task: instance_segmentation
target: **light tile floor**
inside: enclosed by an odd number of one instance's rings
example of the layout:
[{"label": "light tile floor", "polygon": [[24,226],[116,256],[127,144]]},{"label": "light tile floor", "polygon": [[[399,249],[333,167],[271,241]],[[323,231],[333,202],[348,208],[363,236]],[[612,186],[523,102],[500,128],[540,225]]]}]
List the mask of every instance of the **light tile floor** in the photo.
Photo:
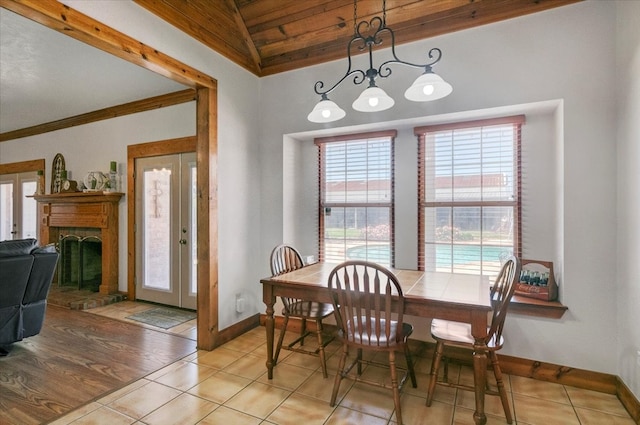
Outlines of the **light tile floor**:
[{"label": "light tile floor", "polygon": [[[267,379],[264,361],[266,340],[264,329],[260,326],[210,352],[198,351],[121,389],[71,412],[53,423],[57,425],[70,424],[144,424],[153,425],[176,424],[184,425],[195,424],[253,425],[262,424],[298,425],[395,424],[393,403],[389,390],[343,381],[336,407],[330,407],[329,402],[340,349],[335,341],[328,348],[329,379],[323,379],[318,359],[307,355],[283,351],[272,380]],[[537,380],[506,375],[505,379],[516,425],[634,425],[633,420],[615,396]],[[414,346],[418,386],[415,390],[408,382],[402,392],[402,405],[405,424],[473,425],[474,398],[472,393],[438,386],[431,408],[425,406],[426,389],[431,355],[420,342]],[[119,319],[152,306],[126,301],[86,311]],[[486,397],[487,424],[506,424],[505,418],[498,397]],[[167,331],[195,339],[195,320]],[[449,375],[464,381],[473,380],[470,368],[451,366]],[[373,375],[381,372],[371,368],[364,372]]]}]

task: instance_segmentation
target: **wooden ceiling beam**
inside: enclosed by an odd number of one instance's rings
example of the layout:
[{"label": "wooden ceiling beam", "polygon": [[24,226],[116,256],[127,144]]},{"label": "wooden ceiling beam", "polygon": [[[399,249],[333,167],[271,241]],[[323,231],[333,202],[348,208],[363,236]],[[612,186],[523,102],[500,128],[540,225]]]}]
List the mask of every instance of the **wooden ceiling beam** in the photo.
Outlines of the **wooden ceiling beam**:
[{"label": "wooden ceiling beam", "polygon": [[[467,29],[508,19],[527,14],[539,12],[551,8],[577,2],[582,0],[550,0],[542,2],[537,2],[529,0],[479,0],[473,3],[464,2],[463,6],[456,2],[457,7],[453,7],[431,15],[423,15],[412,5],[396,10],[399,14],[394,17],[394,21],[404,20],[398,24],[392,24],[389,16],[389,26],[395,31],[396,45],[417,41],[456,31]],[[306,40],[294,39],[290,40],[291,44],[283,47],[276,42],[261,50],[263,75],[270,75],[302,67],[309,66],[346,57],[346,48],[352,34],[343,35],[341,39],[312,44],[313,38],[320,38],[319,34],[311,33],[304,36]],[[390,47],[383,44],[381,48]]]},{"label": "wooden ceiling beam", "polygon": [[170,57],[67,6],[55,0],[0,0],[0,6],[78,40],[91,45],[115,56],[126,60],[192,88],[199,86],[211,88],[217,86],[215,80],[193,68],[181,63]]},{"label": "wooden ceiling beam", "polygon": [[253,40],[234,1],[235,0],[225,0],[228,6],[232,11],[235,23],[239,30],[241,34],[243,40],[252,59],[256,69],[257,69],[259,74],[261,73],[261,59],[260,55],[257,50]]},{"label": "wooden ceiling beam", "polygon": [[152,97],[90,112],[34,126],[3,133],[0,133],[0,142],[26,137],[81,125],[131,114],[165,107],[196,100],[196,92],[193,88],[180,91]]},{"label": "wooden ceiling beam", "polygon": [[237,23],[227,1],[206,2],[201,4],[196,0],[189,2],[182,2],[158,0],[134,0],[134,2],[182,31],[256,75],[260,75],[259,61],[254,60],[248,44],[243,40],[243,34],[238,28]]}]

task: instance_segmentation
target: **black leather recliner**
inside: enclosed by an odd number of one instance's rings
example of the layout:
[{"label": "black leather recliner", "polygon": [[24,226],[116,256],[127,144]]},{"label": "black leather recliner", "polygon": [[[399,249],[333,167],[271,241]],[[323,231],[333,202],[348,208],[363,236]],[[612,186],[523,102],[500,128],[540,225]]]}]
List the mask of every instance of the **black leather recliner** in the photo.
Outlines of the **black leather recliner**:
[{"label": "black leather recliner", "polygon": [[39,247],[36,239],[24,239],[4,241],[0,242],[0,348],[34,335],[40,332],[44,320],[46,308],[46,300],[53,278],[59,255],[53,246]]}]

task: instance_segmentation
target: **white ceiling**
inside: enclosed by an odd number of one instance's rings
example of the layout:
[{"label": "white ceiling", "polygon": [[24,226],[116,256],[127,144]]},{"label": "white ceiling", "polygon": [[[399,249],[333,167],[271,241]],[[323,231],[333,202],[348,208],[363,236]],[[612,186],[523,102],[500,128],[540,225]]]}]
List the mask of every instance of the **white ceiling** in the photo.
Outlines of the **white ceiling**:
[{"label": "white ceiling", "polygon": [[159,75],[111,55],[0,7],[0,133],[16,130],[65,118],[129,102],[185,89],[186,87]]}]

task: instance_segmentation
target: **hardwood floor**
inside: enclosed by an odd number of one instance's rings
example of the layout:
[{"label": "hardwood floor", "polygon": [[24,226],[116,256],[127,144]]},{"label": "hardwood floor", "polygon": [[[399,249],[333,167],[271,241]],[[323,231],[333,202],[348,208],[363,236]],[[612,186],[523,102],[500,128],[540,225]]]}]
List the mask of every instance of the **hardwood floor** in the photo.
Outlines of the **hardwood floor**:
[{"label": "hardwood floor", "polygon": [[9,356],[0,357],[0,423],[22,425],[46,423],[85,403],[111,392],[196,351],[196,342],[189,339],[80,311],[48,305],[44,326],[40,334],[12,345]]}]

